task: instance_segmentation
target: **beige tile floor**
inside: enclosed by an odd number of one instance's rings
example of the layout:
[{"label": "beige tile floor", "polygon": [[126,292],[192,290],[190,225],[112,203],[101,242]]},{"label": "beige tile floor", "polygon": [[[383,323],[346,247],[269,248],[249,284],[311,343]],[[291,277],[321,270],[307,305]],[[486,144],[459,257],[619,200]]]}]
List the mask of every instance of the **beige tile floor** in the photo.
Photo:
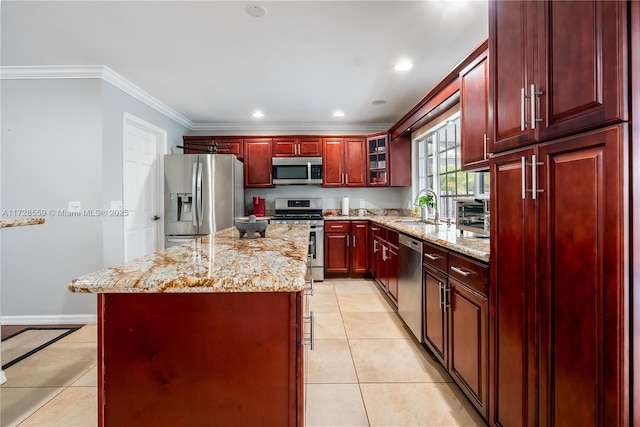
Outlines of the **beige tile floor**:
[{"label": "beige tile floor", "polygon": [[[441,367],[410,335],[373,282],[369,280],[329,280],[316,283],[314,296],[309,298],[309,306],[315,317],[315,349],[307,352],[306,426],[384,426],[388,427],[415,426],[427,427],[486,426],[484,422]],[[97,425],[97,389],[96,325],[88,325],[6,370],[9,381],[0,387],[0,427],[92,427]]]}]

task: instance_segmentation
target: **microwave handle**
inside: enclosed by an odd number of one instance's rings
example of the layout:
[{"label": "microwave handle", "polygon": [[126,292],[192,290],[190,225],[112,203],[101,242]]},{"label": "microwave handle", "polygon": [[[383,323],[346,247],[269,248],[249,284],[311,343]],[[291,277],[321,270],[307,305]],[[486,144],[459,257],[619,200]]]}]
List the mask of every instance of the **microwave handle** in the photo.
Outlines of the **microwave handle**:
[{"label": "microwave handle", "polygon": [[312,171],[311,162],[309,161],[307,162],[308,174],[308,180],[309,184],[311,182],[312,174],[311,169]]}]

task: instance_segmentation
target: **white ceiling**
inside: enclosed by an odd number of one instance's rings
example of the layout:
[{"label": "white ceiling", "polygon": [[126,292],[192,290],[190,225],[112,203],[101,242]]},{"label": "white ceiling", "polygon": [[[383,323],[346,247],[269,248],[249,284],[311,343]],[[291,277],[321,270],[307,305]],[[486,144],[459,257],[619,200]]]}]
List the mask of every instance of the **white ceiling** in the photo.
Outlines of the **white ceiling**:
[{"label": "white ceiling", "polygon": [[[105,65],[201,128],[208,125],[242,127],[285,125],[306,129],[317,127],[369,126],[384,129],[399,120],[441,79],[487,37],[487,1],[189,1],[1,1],[1,66]],[[249,17],[244,8],[251,4],[263,5],[268,13],[262,18]],[[404,57],[415,64],[408,72],[396,72],[392,66]],[[250,113],[259,108],[266,116],[256,120]],[[331,117],[335,110],[344,111],[345,117]],[[385,100],[386,104],[372,105],[374,100]]]}]

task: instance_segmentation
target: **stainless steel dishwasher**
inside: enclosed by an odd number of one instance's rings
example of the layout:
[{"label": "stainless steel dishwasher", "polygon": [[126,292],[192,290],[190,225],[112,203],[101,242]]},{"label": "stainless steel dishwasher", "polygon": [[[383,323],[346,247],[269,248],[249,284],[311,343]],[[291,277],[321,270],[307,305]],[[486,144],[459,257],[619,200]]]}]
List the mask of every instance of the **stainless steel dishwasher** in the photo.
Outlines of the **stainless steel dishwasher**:
[{"label": "stainless steel dishwasher", "polygon": [[423,342],[422,334],[423,316],[423,296],[422,273],[422,248],[423,246],[421,241],[402,234],[399,234],[399,258],[398,307],[398,313],[415,336],[419,342]]}]

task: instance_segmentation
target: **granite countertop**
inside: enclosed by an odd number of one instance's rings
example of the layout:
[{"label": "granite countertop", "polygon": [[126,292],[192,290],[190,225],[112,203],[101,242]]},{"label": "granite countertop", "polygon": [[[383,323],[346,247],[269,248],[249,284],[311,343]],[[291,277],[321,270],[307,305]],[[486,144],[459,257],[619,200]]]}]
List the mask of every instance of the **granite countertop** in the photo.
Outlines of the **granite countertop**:
[{"label": "granite countertop", "polygon": [[489,262],[490,250],[490,238],[473,236],[470,233],[466,232],[461,235],[459,230],[457,230],[454,224],[441,224],[437,225],[429,224],[408,224],[401,222],[411,220],[418,221],[417,218],[410,217],[388,216],[325,216],[325,221],[347,220],[345,221],[366,220],[374,222],[403,233],[420,239],[469,256],[484,262]]},{"label": "granite countertop", "polygon": [[244,292],[295,292],[304,290],[310,227],[306,225],[269,225],[266,230],[266,238],[239,238],[239,233],[235,226],[181,245],[172,247],[119,266],[111,267],[73,280],[68,286],[70,291],[82,293],[173,293]]},{"label": "granite countertop", "polygon": [[28,226],[42,224],[45,222],[45,218],[34,218],[31,217],[27,218],[18,218],[6,219],[0,220],[0,228],[18,227],[23,226]]}]

